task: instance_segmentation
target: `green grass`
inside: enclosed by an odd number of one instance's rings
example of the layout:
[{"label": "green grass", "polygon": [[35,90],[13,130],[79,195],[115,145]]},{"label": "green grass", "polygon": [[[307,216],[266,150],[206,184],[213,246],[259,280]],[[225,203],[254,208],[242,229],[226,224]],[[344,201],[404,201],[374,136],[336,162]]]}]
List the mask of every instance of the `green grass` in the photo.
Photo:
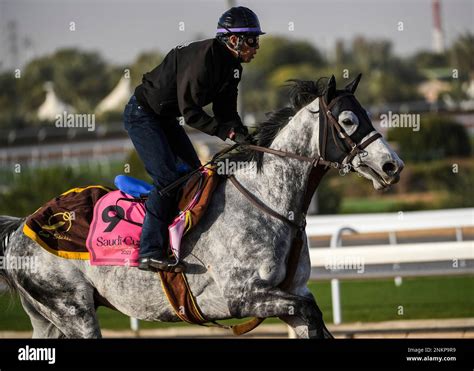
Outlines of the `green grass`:
[{"label": "green grass", "polygon": [[408,202],[392,199],[379,199],[363,197],[359,198],[346,197],[341,200],[340,213],[346,214],[359,213],[370,213],[393,212],[401,210],[409,211],[414,210],[419,210],[430,209],[429,205],[420,201],[414,201]]},{"label": "green grass", "polygon": [[[404,278],[402,286],[395,286],[393,279],[362,281],[341,281],[341,297],[343,322],[403,320],[410,319],[453,318],[474,317],[474,276],[453,276],[447,277]],[[0,331],[11,330],[23,331],[32,329],[29,320],[16,296],[0,295]],[[330,285],[328,281],[310,283],[310,288],[324,314],[326,322],[332,323],[332,314],[330,290]],[[100,308],[98,314],[102,328],[113,329],[129,329],[129,318],[117,312],[104,308]],[[176,323],[140,322],[141,328],[156,328],[172,326],[186,326],[186,323]],[[278,319],[269,319],[269,323],[278,322]],[[403,306],[403,316],[399,313]]]}]

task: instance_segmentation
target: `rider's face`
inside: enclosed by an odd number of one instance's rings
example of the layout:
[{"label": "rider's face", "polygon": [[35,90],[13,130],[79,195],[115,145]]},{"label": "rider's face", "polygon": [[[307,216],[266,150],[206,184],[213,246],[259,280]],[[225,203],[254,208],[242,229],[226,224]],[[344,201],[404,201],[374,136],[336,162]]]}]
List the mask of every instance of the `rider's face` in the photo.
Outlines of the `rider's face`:
[{"label": "rider's face", "polygon": [[259,47],[259,43],[258,36],[254,36],[245,38],[244,37],[244,41],[242,45],[242,49],[241,56],[242,60],[244,63],[248,63],[253,59],[256,54]]},{"label": "rider's face", "polygon": [[[240,50],[240,55],[243,63],[249,63],[253,59],[256,54],[259,47],[259,43],[258,36],[253,36],[251,37],[247,36],[242,43]],[[236,47],[238,40],[237,36],[232,35],[230,39],[231,43]]]}]

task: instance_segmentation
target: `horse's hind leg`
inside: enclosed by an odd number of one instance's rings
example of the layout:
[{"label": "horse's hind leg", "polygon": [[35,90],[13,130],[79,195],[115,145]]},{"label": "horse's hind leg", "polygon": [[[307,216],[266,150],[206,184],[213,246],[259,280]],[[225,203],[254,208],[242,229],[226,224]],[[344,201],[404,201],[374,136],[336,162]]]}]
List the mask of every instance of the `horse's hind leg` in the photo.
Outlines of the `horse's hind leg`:
[{"label": "horse's hind leg", "polygon": [[[84,303],[79,303],[72,305],[65,300],[61,305],[49,305],[46,309],[43,303],[37,302],[33,305],[30,301],[35,299],[30,297],[26,299],[21,295],[22,305],[29,316],[33,327],[33,338],[101,338],[101,333],[93,304],[91,308],[86,310],[81,309]],[[47,304],[52,304],[52,300]]]},{"label": "horse's hind leg", "polygon": [[64,334],[52,323],[38,312],[24,297],[20,296],[21,302],[23,307],[25,311],[28,315],[30,319],[33,329],[33,338],[65,338]]},{"label": "horse's hind leg", "polygon": [[58,263],[57,257],[42,250],[37,249],[33,253],[37,255],[38,266],[47,268],[36,270],[34,274],[25,269],[12,271],[11,275],[16,284],[19,294],[23,297],[22,301],[32,321],[33,326],[37,326],[35,336],[52,336],[57,335],[53,327],[48,327],[47,321],[53,325],[67,338],[99,338],[101,334],[94,304],[94,289],[84,278],[78,269],[71,263],[67,261]]}]

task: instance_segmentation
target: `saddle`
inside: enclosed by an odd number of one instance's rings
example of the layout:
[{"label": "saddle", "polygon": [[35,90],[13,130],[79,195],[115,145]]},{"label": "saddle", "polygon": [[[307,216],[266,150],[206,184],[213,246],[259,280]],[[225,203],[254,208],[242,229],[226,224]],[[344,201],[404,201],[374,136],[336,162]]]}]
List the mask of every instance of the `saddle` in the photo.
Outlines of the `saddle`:
[{"label": "saddle", "polygon": [[[23,229],[24,233],[48,251],[63,258],[89,260],[92,265],[108,265],[137,266],[141,228],[145,214],[144,203],[153,186],[145,182],[125,175],[118,175],[115,180],[116,189],[96,185],[72,189],[51,200],[27,218]],[[179,192],[178,214],[169,227],[169,236],[171,251],[178,260],[180,256],[181,239],[203,216],[219,178],[212,167],[207,167],[193,175]]]}]

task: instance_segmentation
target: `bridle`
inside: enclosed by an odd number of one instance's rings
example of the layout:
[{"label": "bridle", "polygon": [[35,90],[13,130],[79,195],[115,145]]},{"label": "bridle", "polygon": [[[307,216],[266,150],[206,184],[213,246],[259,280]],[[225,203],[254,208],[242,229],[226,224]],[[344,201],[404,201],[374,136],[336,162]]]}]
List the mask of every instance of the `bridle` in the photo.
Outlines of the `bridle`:
[{"label": "bridle", "polygon": [[[323,96],[319,98],[320,110],[312,113],[317,113],[322,111],[325,115],[326,121],[322,129],[321,154],[314,157],[304,156],[288,152],[250,144],[242,144],[241,147],[245,147],[255,151],[267,153],[282,157],[289,158],[311,163],[313,168],[323,165],[326,168],[347,169],[350,165],[355,156],[361,155],[363,158],[366,154],[365,148],[378,139],[381,138],[381,134],[377,132],[362,142],[357,144],[350,137],[341,126],[335,117],[331,110],[337,103],[341,99],[348,96],[354,96],[352,93],[346,92],[333,99],[328,106]],[[341,152],[345,152],[346,156],[341,162],[325,160],[328,140],[328,127],[331,129],[333,140],[335,144]],[[335,131],[343,141],[350,150],[342,149],[336,140]],[[320,121],[320,125],[325,121]]]},{"label": "bridle", "polygon": [[[331,110],[337,103],[342,98],[349,96],[354,96],[352,93],[346,92],[335,98],[331,101],[329,105],[326,103],[323,97],[320,98],[320,110],[322,109],[328,122],[329,122],[331,128],[333,140],[339,150],[348,154],[338,166],[347,169],[356,155],[366,156],[365,148],[377,139],[381,138],[381,134],[377,132],[364,141],[358,144],[354,142],[341,126],[333,114]],[[321,149],[322,156],[325,156],[328,136],[327,131],[328,125],[325,125]],[[341,138],[350,150],[346,151],[340,147],[335,137],[335,130]]]}]

